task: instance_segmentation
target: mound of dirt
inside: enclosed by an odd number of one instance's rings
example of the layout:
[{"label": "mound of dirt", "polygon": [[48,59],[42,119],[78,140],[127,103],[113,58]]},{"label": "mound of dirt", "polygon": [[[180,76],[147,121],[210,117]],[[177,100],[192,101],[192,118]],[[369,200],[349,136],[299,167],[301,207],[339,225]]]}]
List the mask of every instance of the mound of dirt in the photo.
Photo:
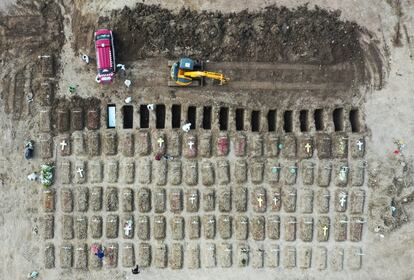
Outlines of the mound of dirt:
[{"label": "mound of dirt", "polygon": [[243,11],[236,13],[225,14],[218,12],[203,12],[199,13],[188,9],[183,9],[176,14],[166,9],[152,5],[137,4],[133,9],[126,7],[121,10],[114,10],[107,23],[114,31],[115,35],[118,59],[122,61],[128,61],[161,55],[169,57],[189,56],[217,61],[263,61],[326,64],[331,64],[360,59],[362,54],[358,40],[361,29],[356,23],[339,20],[340,11],[331,12],[317,7],[310,9],[305,5],[295,9],[288,9],[284,7],[271,6],[260,12],[254,12]]}]

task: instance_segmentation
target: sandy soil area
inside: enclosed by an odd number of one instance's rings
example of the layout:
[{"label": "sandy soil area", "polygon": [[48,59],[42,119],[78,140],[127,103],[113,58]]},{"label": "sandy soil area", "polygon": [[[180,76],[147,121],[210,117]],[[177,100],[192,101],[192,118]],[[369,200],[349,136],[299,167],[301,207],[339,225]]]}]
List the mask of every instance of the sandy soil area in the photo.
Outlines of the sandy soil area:
[{"label": "sandy soil area", "polygon": [[[134,11],[136,0],[116,1],[48,1],[8,1],[0,1],[0,78],[0,115],[1,122],[0,137],[0,279],[25,279],[29,271],[39,271],[38,279],[330,279],[414,279],[414,241],[413,172],[414,98],[412,91],[414,84],[414,2],[381,0],[351,1],[322,0],[304,1],[267,0],[247,1],[222,0],[196,1],[146,0],[144,5],[161,5],[125,18],[127,11],[120,11],[125,5]],[[323,107],[332,109],[336,106],[359,109],[362,126],[361,133],[366,142],[366,179],[363,188],[367,193],[364,231],[360,242],[318,242],[315,235],[311,245],[314,249],[323,244],[329,251],[339,245],[347,249],[353,246],[362,248],[362,264],[360,269],[345,268],[336,272],[329,264],[327,269],[317,269],[315,260],[310,269],[278,267],[270,268],[238,267],[235,259],[231,268],[211,268],[189,269],[186,262],[182,269],[144,267],[138,276],[131,275],[131,268],[122,266],[120,257],[118,268],[94,270],[61,268],[60,246],[68,242],[75,245],[95,242],[91,235],[84,240],[64,240],[61,233],[64,229],[60,188],[68,187],[74,190],[83,183],[64,185],[59,174],[54,188],[59,195],[56,200],[54,237],[46,240],[42,226],[45,215],[42,186],[37,182],[29,182],[26,177],[46,161],[54,161],[56,165],[68,159],[74,163],[82,159],[91,163],[91,157],[78,157],[74,154],[64,158],[58,151],[61,137],[74,131],[59,133],[57,124],[49,134],[54,138],[51,146],[52,156],[43,160],[41,148],[41,111],[51,106],[53,114],[51,121],[56,123],[59,109],[81,107],[86,110],[113,103],[120,107],[127,96],[133,96],[133,106],[150,103],[173,104],[192,105],[200,107],[210,104],[214,107],[226,106],[251,110],[297,110]],[[211,67],[231,73],[232,83],[219,89],[209,84],[203,89],[172,90],[165,85],[168,70],[165,65],[168,59],[185,52],[212,60]],[[111,87],[98,86],[94,80],[96,72],[95,61],[86,66],[78,56],[84,52],[94,58],[92,30],[107,25],[118,32],[120,62],[127,65],[126,77],[120,76]],[[329,25],[332,30],[318,31],[317,25],[307,31],[320,35],[303,39],[305,26],[298,27],[299,34],[284,34],[283,21],[275,23],[276,35],[266,34],[273,19],[260,15],[271,4],[292,9],[307,4],[312,12],[315,4],[329,11],[340,10],[339,18],[330,13],[321,16],[321,26],[325,17],[339,22]],[[217,30],[227,30],[214,41],[203,35],[203,27],[220,20],[224,22]],[[25,161],[23,144],[26,139],[36,139],[35,159]],[[55,248],[55,268],[45,268],[45,247],[52,242]],[[334,37],[341,29],[351,26],[356,22],[359,36]],[[300,16],[307,27],[312,20],[307,12],[293,14],[292,24]],[[76,85],[78,99],[69,101],[68,85]],[[272,241],[282,247],[290,245],[302,248],[303,242]],[[101,156],[104,163],[115,158],[124,164],[125,156]],[[54,71],[50,69],[49,59],[37,57],[54,54]],[[120,247],[127,241],[139,245],[138,237],[131,240],[118,238]],[[96,213],[89,210],[75,215],[90,218]],[[331,39],[342,44],[334,48],[324,44]],[[298,82],[295,70],[310,76]],[[122,84],[125,78],[132,79],[132,88],[128,89]],[[173,35],[188,32],[184,43]],[[106,133],[104,113],[101,117],[101,134]],[[166,17],[170,25],[161,28],[157,25]],[[263,243],[250,240],[252,248],[257,244],[270,245],[267,238]],[[275,39],[272,44],[283,44],[274,49],[265,42]],[[308,53],[319,44],[324,51]],[[190,8],[192,12],[178,14],[182,7]],[[196,12],[213,12],[210,16],[201,17]],[[232,150],[227,160],[234,162],[236,157]],[[29,103],[25,100],[31,92],[35,100]],[[202,238],[198,242],[203,247],[209,241]],[[252,14],[236,14],[247,8]],[[346,41],[354,48],[350,50],[342,45]],[[395,141],[404,144],[399,152]],[[160,35],[160,28],[172,33]],[[108,212],[102,211],[101,216],[106,220]],[[217,10],[225,15],[217,19]],[[239,50],[230,46],[243,44]],[[111,240],[102,237],[103,244]],[[171,49],[181,44],[182,49]],[[306,48],[299,45],[310,42]],[[168,235],[165,243],[172,242]],[[149,243],[156,244],[153,236]],[[75,257],[74,267],[80,258]],[[263,74],[261,68],[270,70]],[[333,133],[332,123],[328,133]],[[237,22],[232,25],[229,18]],[[392,215],[392,204],[396,215]],[[125,187],[120,183],[115,187]],[[248,214],[254,214],[250,208]]]}]

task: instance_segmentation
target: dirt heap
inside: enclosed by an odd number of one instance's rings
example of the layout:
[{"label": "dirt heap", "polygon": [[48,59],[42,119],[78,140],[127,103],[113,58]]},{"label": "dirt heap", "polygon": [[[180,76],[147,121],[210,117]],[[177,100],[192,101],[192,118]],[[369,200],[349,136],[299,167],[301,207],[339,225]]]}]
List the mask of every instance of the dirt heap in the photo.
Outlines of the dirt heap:
[{"label": "dirt heap", "polygon": [[219,12],[203,12],[199,13],[188,9],[183,9],[176,14],[166,9],[152,5],[137,4],[133,9],[126,7],[121,10],[113,11],[108,23],[115,32],[118,58],[124,61],[128,61],[162,55],[169,57],[177,57],[185,55],[218,61],[257,61],[290,62],[324,64],[332,64],[361,58],[361,50],[358,40],[361,29],[356,23],[339,20],[340,11],[331,12],[317,7],[309,9],[307,5],[294,9],[283,7],[270,6],[260,12],[249,12],[245,10],[237,13],[224,14]]}]

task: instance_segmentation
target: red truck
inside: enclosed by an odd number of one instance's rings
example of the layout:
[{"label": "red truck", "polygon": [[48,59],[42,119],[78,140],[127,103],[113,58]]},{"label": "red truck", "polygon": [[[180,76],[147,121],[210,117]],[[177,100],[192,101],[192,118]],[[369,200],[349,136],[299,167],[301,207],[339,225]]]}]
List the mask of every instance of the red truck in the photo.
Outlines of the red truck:
[{"label": "red truck", "polygon": [[116,67],[115,60],[115,52],[113,40],[113,35],[111,30],[107,29],[101,29],[96,31],[94,35],[95,40],[95,44],[97,67],[98,73],[96,79],[97,83],[106,84],[111,83],[114,79]]}]

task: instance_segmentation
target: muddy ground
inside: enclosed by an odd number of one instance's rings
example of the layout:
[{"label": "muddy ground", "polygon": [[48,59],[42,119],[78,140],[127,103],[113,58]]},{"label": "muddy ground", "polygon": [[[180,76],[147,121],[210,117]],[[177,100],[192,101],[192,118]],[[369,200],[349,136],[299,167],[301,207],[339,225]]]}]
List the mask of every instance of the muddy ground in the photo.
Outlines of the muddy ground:
[{"label": "muddy ground", "polygon": [[[0,2],[0,91],[1,102],[0,199],[0,279],[24,279],[31,270],[40,270],[39,279],[92,279],[134,279],[129,270],[120,266],[113,270],[103,269],[97,272],[56,268],[45,259],[43,235],[36,233],[43,215],[41,185],[25,180],[28,174],[38,169],[43,161],[37,153],[33,161],[23,160],[23,144],[26,139],[39,139],[39,113],[46,107],[51,106],[52,136],[58,135],[56,112],[62,109],[80,108],[84,111],[111,103],[122,104],[126,96],[133,96],[133,105],[150,102],[221,106],[236,106],[249,110],[275,107],[296,110],[307,108],[340,106],[359,108],[368,148],[366,156],[367,220],[362,241],[357,244],[364,249],[361,269],[336,272],[330,269],[320,270],[314,264],[309,271],[279,267],[277,271],[283,278],[337,279],[413,279],[414,273],[411,263],[414,257],[413,246],[413,144],[411,140],[414,130],[412,107],[414,103],[412,95],[414,62],[414,5],[408,1],[365,1],[357,4],[353,1],[277,1],[251,1],[247,3],[236,1],[166,1],[146,0],[145,4],[130,0],[124,4],[82,0],[76,1],[18,0]],[[166,86],[166,61],[184,55],[215,62],[210,65],[231,74],[233,84],[220,88],[208,85],[204,89],[172,90]],[[114,29],[117,61],[127,65],[125,76],[120,75],[111,87],[95,85],[93,30],[106,27]],[[253,279],[259,276],[264,279],[274,279],[275,271],[271,269],[238,268],[235,263],[231,269],[195,270],[184,269],[173,273],[176,279],[195,277],[202,279]],[[151,268],[138,275],[144,279],[161,279],[172,276],[171,270]],[[56,220],[55,255],[58,260],[62,225]],[[84,53],[90,55],[93,61],[87,66],[78,57]],[[126,76],[132,80],[133,88],[127,89],[122,85]],[[69,84],[78,87],[75,94],[68,94]],[[75,266],[83,266],[77,257]],[[287,253],[287,263],[293,262]]]}]

